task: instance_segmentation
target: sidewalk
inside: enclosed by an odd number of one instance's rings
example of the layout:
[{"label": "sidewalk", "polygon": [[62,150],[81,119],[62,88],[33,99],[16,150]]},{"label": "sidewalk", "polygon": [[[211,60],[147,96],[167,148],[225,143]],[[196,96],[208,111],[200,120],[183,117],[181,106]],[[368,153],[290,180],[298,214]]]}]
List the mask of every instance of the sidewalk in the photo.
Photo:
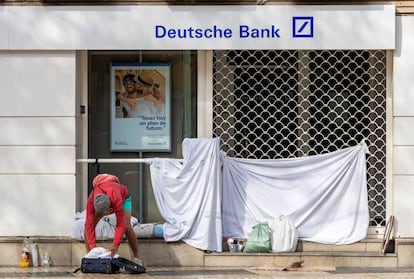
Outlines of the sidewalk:
[{"label": "sidewalk", "polygon": [[45,278],[49,279],[98,278],[118,278],[116,279],[145,278],[157,279],[166,278],[173,279],[177,278],[190,279],[219,279],[223,278],[232,279],[282,279],[286,278],[323,279],[327,278],[344,279],[356,278],[367,279],[388,279],[393,279],[414,278],[414,269],[383,270],[379,269],[359,269],[339,268],[334,271],[325,272],[313,271],[304,272],[300,271],[260,270],[252,268],[208,268],[154,267],[149,267],[146,273],[137,275],[123,274],[87,274],[80,272],[72,273],[77,267],[66,266],[68,267],[33,268],[33,267],[26,268],[14,267],[0,267],[0,278]]}]

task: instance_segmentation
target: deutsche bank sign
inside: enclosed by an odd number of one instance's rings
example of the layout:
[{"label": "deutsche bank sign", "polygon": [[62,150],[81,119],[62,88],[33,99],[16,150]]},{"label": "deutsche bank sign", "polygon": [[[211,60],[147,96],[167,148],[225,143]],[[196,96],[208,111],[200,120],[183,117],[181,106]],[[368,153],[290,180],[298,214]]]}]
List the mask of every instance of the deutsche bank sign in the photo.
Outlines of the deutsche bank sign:
[{"label": "deutsche bank sign", "polygon": [[[41,7],[35,6],[10,6],[0,16],[0,49],[156,49],[160,50],[207,49],[395,49],[395,5],[371,5],[283,6],[253,6],[227,5],[222,6],[78,6],[74,7],[56,6]],[[46,26],[53,26],[53,32]]]},{"label": "deutsche bank sign", "polygon": [[188,8],[193,11],[190,15],[182,11],[176,11],[181,23],[176,23],[172,20],[167,23],[155,25],[152,36],[156,39],[154,43],[161,42],[167,45],[175,45],[179,42],[183,42],[188,48],[197,49],[302,49],[394,49],[394,41],[395,11],[393,6],[353,6],[349,7],[331,6],[318,7],[314,6],[260,6],[252,8],[224,7],[209,7],[199,11],[197,7]]},{"label": "deutsche bank sign", "polygon": [[292,36],[298,38],[298,37],[309,38],[313,38],[314,34],[314,26],[313,22],[314,18],[312,17],[293,17],[292,20]]}]

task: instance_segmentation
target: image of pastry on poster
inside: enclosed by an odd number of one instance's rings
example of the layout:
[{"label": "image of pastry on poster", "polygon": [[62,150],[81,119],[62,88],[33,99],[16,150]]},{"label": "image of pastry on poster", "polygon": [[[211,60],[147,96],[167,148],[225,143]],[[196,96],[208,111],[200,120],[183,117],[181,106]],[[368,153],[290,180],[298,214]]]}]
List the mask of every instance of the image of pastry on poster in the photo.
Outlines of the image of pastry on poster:
[{"label": "image of pastry on poster", "polygon": [[170,68],[170,64],[111,64],[111,151],[171,151],[170,108],[171,110]]}]

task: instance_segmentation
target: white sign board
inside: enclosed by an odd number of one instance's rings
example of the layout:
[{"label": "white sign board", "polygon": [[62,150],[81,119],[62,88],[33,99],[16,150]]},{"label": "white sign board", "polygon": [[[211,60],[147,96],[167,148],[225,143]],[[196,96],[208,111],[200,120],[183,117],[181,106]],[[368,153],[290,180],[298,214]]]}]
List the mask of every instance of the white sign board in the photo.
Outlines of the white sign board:
[{"label": "white sign board", "polygon": [[395,49],[395,6],[391,5],[291,6],[251,6],[227,6],[43,6],[9,6],[0,13],[0,22],[5,23],[0,30],[1,41],[0,47],[11,49],[137,49],[143,50],[154,49],[160,50],[207,49]]}]

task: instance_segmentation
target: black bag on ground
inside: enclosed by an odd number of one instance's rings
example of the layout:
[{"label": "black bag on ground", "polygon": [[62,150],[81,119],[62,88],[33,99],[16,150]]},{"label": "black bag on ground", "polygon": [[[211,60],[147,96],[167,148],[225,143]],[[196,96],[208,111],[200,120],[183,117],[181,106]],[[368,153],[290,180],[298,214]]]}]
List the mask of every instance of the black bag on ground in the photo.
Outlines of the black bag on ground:
[{"label": "black bag on ground", "polygon": [[75,273],[80,270],[84,273],[101,273],[105,274],[120,273],[136,274],[145,273],[146,269],[145,267],[127,259],[119,257],[120,258],[82,258],[80,267],[76,269],[73,273]]},{"label": "black bag on ground", "polygon": [[114,269],[118,269],[119,272],[123,273],[136,274],[143,273],[147,272],[145,267],[127,259],[125,258],[119,257],[117,258],[112,258],[112,264]]},{"label": "black bag on ground", "polygon": [[99,273],[108,274],[115,273],[119,271],[119,268],[115,265],[112,264],[112,259],[110,258],[83,258],[82,257],[80,270],[84,273]]}]

